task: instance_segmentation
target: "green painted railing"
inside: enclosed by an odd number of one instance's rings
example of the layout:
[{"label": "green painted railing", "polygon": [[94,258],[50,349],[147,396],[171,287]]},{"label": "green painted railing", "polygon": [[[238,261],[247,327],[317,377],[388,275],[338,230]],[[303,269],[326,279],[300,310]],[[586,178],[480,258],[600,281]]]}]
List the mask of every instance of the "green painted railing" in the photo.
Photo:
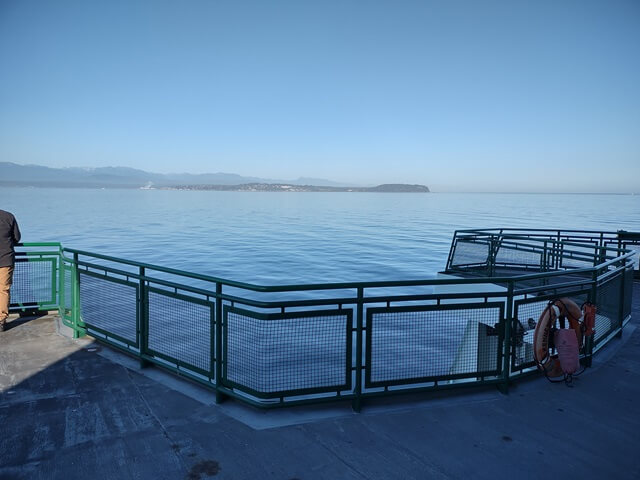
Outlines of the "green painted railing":
[{"label": "green painted railing", "polygon": [[506,393],[510,380],[535,372],[528,319],[536,320],[550,299],[567,295],[579,304],[590,300],[598,305],[595,338],[585,346],[581,361],[588,366],[594,353],[620,332],[630,317],[634,253],[628,242],[609,232],[502,230],[457,231],[453,240],[445,274],[442,278],[421,280],[266,286],[235,281],[48,244],[25,244],[19,248],[12,297],[13,309],[58,309],[63,322],[78,336],[86,334],[139,358],[142,367],[156,365],[214,389],[218,402],[229,396],[262,408],[348,399],[357,412],[366,398],[413,392],[494,384]]},{"label": "green painted railing", "polygon": [[45,242],[43,243],[21,243],[16,253],[16,260],[13,284],[11,290],[11,310],[44,310],[59,309],[59,289],[58,274],[62,248],[60,243]]},{"label": "green painted railing", "polygon": [[[504,229],[476,229],[455,231],[446,269],[448,271],[457,271],[466,267],[475,267],[479,275],[494,275],[492,268],[505,269],[513,268],[544,271],[597,265],[601,261],[593,251],[599,247],[606,247],[611,251],[615,249],[636,252],[634,267],[634,276],[640,279],[640,264],[638,257],[640,253],[640,232],[614,231],[562,230],[518,229],[506,228]],[[468,243],[487,245],[487,256],[474,262],[465,264],[453,258],[458,244],[464,245]],[[508,261],[510,256],[528,257],[526,262]],[[476,245],[472,249],[477,256],[481,254]],[[567,252],[562,251],[566,248]]]}]

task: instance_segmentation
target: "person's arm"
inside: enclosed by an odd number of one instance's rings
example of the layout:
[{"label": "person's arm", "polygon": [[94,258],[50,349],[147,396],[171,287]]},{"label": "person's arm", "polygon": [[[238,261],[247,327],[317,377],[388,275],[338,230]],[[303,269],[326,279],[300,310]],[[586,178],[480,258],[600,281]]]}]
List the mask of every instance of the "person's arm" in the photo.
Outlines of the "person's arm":
[{"label": "person's arm", "polygon": [[20,232],[18,224],[14,216],[13,229],[13,236],[14,244],[16,244],[20,242],[21,238],[21,232]]}]

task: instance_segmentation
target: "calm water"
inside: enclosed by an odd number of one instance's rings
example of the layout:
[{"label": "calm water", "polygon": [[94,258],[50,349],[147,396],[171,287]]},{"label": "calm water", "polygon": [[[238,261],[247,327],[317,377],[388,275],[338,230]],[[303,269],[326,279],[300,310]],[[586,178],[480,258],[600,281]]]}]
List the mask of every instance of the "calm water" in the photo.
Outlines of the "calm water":
[{"label": "calm water", "polygon": [[4,188],[0,188],[0,208],[13,212],[19,220],[24,241],[60,241],[65,246],[237,280],[265,283],[284,283],[429,278],[444,267],[454,229],[501,227],[613,230],[623,229],[640,231],[640,196],[620,195],[472,194],[276,193],[212,192],[144,190],[109,190]]}]

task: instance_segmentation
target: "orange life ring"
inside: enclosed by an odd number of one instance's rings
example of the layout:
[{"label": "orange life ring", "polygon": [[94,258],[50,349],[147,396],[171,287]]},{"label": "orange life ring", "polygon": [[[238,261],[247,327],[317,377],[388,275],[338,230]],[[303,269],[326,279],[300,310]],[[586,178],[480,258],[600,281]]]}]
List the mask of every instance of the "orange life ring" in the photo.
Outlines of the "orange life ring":
[{"label": "orange life ring", "polygon": [[581,309],[571,300],[565,297],[550,302],[542,313],[535,327],[533,344],[534,358],[539,368],[549,377],[558,377],[564,375],[557,353],[553,354],[550,341],[551,331],[557,320],[564,318],[568,319],[568,327],[574,330],[576,334],[578,342],[578,346],[581,350],[583,343],[583,332],[580,320],[582,313]]},{"label": "orange life ring", "polygon": [[595,334],[595,324],[597,308],[596,305],[587,302],[583,306],[583,321],[585,328],[585,337],[589,337]]}]

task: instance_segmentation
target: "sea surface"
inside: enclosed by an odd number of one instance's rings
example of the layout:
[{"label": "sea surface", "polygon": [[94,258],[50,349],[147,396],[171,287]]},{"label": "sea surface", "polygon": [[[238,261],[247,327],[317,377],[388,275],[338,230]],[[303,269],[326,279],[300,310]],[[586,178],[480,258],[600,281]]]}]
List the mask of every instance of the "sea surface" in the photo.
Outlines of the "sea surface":
[{"label": "sea surface", "polygon": [[0,209],[11,211],[17,217],[25,242],[57,241],[68,247],[235,280],[265,284],[369,281],[430,278],[445,267],[451,240],[455,229],[476,228],[524,228],[618,230],[640,231],[640,195],[508,194],[465,194],[443,193],[415,194],[376,193],[301,193],[183,191],[158,190],[9,188],[0,189]]},{"label": "sea surface", "polygon": [[[295,193],[4,188],[0,192],[0,208],[13,212],[19,220],[24,242],[57,241],[68,247],[239,281],[274,284],[431,279],[445,266],[454,230],[470,228],[523,228],[617,230],[640,231],[640,196],[604,195],[317,193]],[[341,388],[355,372],[344,367],[356,364],[357,348],[348,349],[348,341],[357,342],[357,334],[347,329],[349,311],[355,319],[354,304],[349,304],[339,313],[263,321],[244,310],[232,310],[225,321],[227,379],[256,391],[273,392],[313,388]],[[390,382],[475,373],[497,369],[497,344],[478,332],[501,321],[500,309],[494,306],[480,310],[462,307],[451,310],[375,313],[367,322],[367,340],[363,358],[373,382]],[[211,307],[174,298],[158,290],[149,292],[149,348],[202,373],[211,370]],[[137,296],[134,288],[83,274],[80,286],[81,314],[93,335],[96,328],[135,343],[137,336]],[[355,292],[330,291],[287,292],[286,299],[352,298]],[[366,296],[429,293],[423,287],[390,289],[367,289]],[[279,299],[282,293],[259,294],[260,300]],[[197,281],[179,276],[182,285],[198,286]],[[246,299],[255,294],[243,289],[236,293]],[[225,286],[225,294],[235,294],[232,288]]]}]

